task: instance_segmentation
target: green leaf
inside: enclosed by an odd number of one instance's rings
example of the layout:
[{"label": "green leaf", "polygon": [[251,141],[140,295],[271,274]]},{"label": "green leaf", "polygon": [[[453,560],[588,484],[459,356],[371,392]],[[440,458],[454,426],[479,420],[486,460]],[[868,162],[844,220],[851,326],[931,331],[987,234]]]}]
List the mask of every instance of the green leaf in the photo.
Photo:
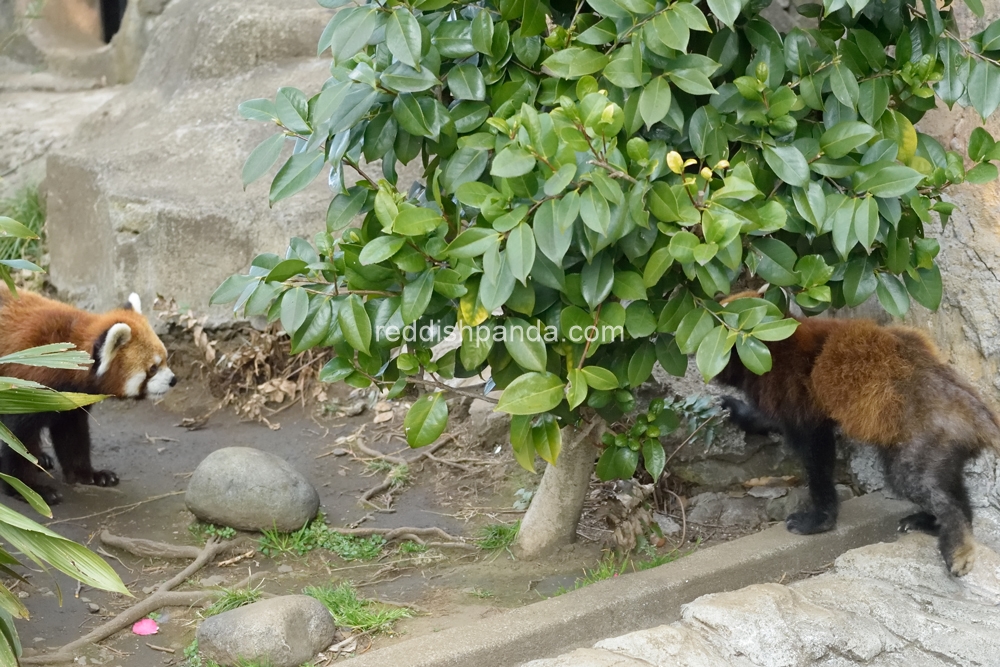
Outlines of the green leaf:
[{"label": "green leaf", "polygon": [[971,169],[966,174],[966,182],[974,184],[982,184],[990,182],[997,179],[998,175],[998,170],[997,166],[991,163],[985,162],[977,165]]},{"label": "green leaf", "polygon": [[312,151],[292,155],[279,170],[271,184],[269,195],[269,203],[272,205],[277,202],[299,192],[309,185],[319,174],[325,162],[324,152],[318,151]]},{"label": "green leaf", "polygon": [[557,421],[552,417],[547,415],[541,419],[541,423],[531,428],[531,438],[535,450],[541,458],[551,465],[556,465],[561,449],[561,433]]},{"label": "green leaf", "polygon": [[659,480],[666,463],[666,455],[663,447],[658,440],[650,438],[645,441],[642,447],[642,451],[645,469],[650,474],[655,484]]},{"label": "green leaf", "polygon": [[281,300],[281,304],[280,317],[283,328],[289,335],[293,334],[302,324],[305,320],[309,311],[309,298],[307,293],[303,287],[295,287],[285,292]]},{"label": "green leaf", "polygon": [[536,248],[535,239],[531,227],[522,221],[509,233],[506,246],[507,255],[511,271],[516,279],[524,284],[534,264]]},{"label": "green leaf", "polygon": [[215,305],[229,303],[237,300],[250,283],[257,282],[257,279],[250,276],[238,275],[233,275],[226,279],[215,291],[210,298],[209,305]]},{"label": "green leaf", "polygon": [[885,198],[898,197],[910,191],[924,179],[924,175],[914,169],[900,165],[891,165],[887,166],[880,166],[871,170],[859,170],[855,175],[854,189],[859,193],[868,192],[875,196]]},{"label": "green leaf", "polygon": [[669,247],[663,247],[653,252],[650,256],[644,268],[643,277],[643,283],[646,288],[650,288],[656,285],[673,263],[674,258],[670,251]]},{"label": "green leaf", "polygon": [[760,324],[751,331],[751,335],[755,338],[761,341],[778,341],[787,339],[794,333],[800,322],[789,318]]},{"label": "green leaf", "polygon": [[[0,414],[31,414],[43,412],[59,412],[87,406],[102,401],[106,396],[102,395],[52,391],[46,388],[31,385],[18,387],[17,384],[24,382],[13,378],[2,378],[0,385],[5,384],[13,387],[0,391]],[[5,426],[3,430],[4,440],[9,445],[13,436]]]},{"label": "green leaf", "polygon": [[242,180],[244,188],[265,174],[272,167],[279,157],[285,141],[285,134],[279,132],[265,140],[252,151],[244,164],[242,172]]},{"label": "green leaf", "polygon": [[829,79],[832,91],[837,99],[842,104],[850,109],[854,109],[858,103],[860,92],[859,85],[856,78],[849,68],[844,63],[839,63],[833,66]]},{"label": "green leaf", "polygon": [[434,442],[444,431],[447,425],[448,413],[447,404],[443,392],[436,392],[432,394],[424,395],[414,402],[404,419],[403,426],[406,439],[410,447],[415,448],[426,446]]},{"label": "green leaf", "polygon": [[595,50],[576,47],[571,47],[554,53],[543,61],[541,67],[543,73],[562,79],[578,79],[583,76],[600,72],[607,65],[609,60],[607,56]]},{"label": "green leaf", "polygon": [[984,120],[990,116],[1000,105],[1000,68],[983,60],[976,59],[972,67],[967,86],[968,95],[973,106]]},{"label": "green leaf", "polygon": [[275,110],[278,118],[283,126],[295,133],[308,134],[312,131],[308,122],[308,101],[302,91],[292,87],[283,87],[278,90],[275,101]]},{"label": "green leaf", "polygon": [[715,320],[712,314],[703,308],[695,308],[687,313],[680,322],[677,328],[675,339],[679,350],[684,354],[691,354],[695,352],[704,338],[715,326]]},{"label": "green leaf", "polygon": [[95,554],[84,547],[60,536],[52,531],[5,506],[0,505],[0,536],[6,543],[38,564],[47,563],[86,585],[122,594],[131,597],[131,594],[111,567]]},{"label": "green leaf", "polygon": [[376,264],[390,258],[398,252],[406,242],[405,237],[389,236],[382,236],[374,239],[364,246],[359,256],[359,260],[362,265],[367,265]]},{"label": "green leaf", "polygon": [[514,379],[503,392],[495,410],[514,415],[531,415],[543,413],[553,409],[562,401],[564,393],[564,385],[557,375],[546,372],[529,372]]},{"label": "green leaf", "polygon": [[761,375],[771,370],[772,366],[772,358],[769,349],[759,340],[755,338],[746,336],[739,336],[736,343],[737,353],[743,365],[749,370],[757,375]]},{"label": "green leaf", "polygon": [[614,279],[612,287],[612,291],[621,301],[629,301],[644,300],[647,298],[646,289],[641,276],[637,272],[631,271],[620,271],[615,273]]},{"label": "green leaf", "polygon": [[369,345],[371,340],[372,330],[369,316],[360,297],[355,294],[351,294],[337,311],[341,330],[347,343],[353,348],[365,354],[369,354]]},{"label": "green leaf", "polygon": [[689,27],[680,14],[672,10],[657,14],[653,19],[652,25],[661,42],[669,48],[682,52],[686,52],[690,35]]},{"label": "green leaf", "polygon": [[859,89],[858,111],[868,124],[873,124],[881,118],[887,109],[890,97],[888,84],[885,78],[880,78],[871,79],[860,84]]},{"label": "green leaf", "polygon": [[717,375],[725,368],[729,361],[736,336],[731,335],[727,327],[719,325],[706,334],[698,346],[696,356],[696,364],[703,378],[707,382]]},{"label": "green leaf", "polygon": [[431,268],[421,272],[419,277],[403,286],[401,314],[404,325],[414,322],[422,316],[430,302],[433,293],[434,281],[434,272]]},{"label": "green leaf", "polygon": [[505,324],[504,339],[505,346],[509,354],[520,367],[526,370],[542,372],[546,371],[547,348],[542,336],[541,328],[518,318],[509,318]]},{"label": "green leaf", "polygon": [[318,376],[320,381],[326,383],[331,383],[341,381],[356,371],[355,367],[349,360],[339,357],[334,357],[323,366],[320,371]]},{"label": "green leaf", "polygon": [[403,7],[396,7],[388,17],[386,28],[385,43],[391,53],[399,60],[411,67],[419,69],[422,50],[422,33],[420,25],[407,8]]},{"label": "green leaf", "polygon": [[909,311],[910,301],[905,285],[897,277],[885,272],[879,272],[877,276],[878,284],[876,290],[877,297],[880,303],[887,312],[896,317],[903,317]]},{"label": "green leaf", "polygon": [[651,335],[656,329],[656,319],[648,303],[644,301],[636,301],[628,305],[626,312],[625,327],[631,337],[635,338],[645,338]]},{"label": "green leaf", "polygon": [[494,26],[493,21],[488,10],[480,10],[476,15],[472,22],[471,35],[472,42],[474,47],[478,52],[488,56],[492,56],[492,45],[494,33]]},{"label": "green leaf", "polygon": [[970,10],[980,19],[984,17],[984,7],[981,0],[965,0],[965,3]]},{"label": "green leaf", "polygon": [[444,218],[439,214],[431,209],[419,207],[403,203],[399,208],[399,212],[392,225],[393,232],[405,236],[418,236],[431,233],[440,225],[445,224]]},{"label": "green leaf", "polygon": [[238,110],[239,114],[245,119],[258,121],[271,122],[277,118],[277,111],[274,103],[267,99],[253,99],[244,102],[239,105]]},{"label": "green leaf", "polygon": [[514,178],[525,175],[534,169],[536,162],[535,157],[523,149],[511,143],[498,153],[494,158],[490,171],[491,175],[503,178]]},{"label": "green leaf", "polygon": [[360,212],[367,200],[368,191],[362,188],[352,189],[353,192],[342,193],[335,196],[331,201],[327,211],[326,219],[328,232],[333,232],[342,229],[350,224],[355,216]]},{"label": "green leaf", "polygon": [[456,66],[449,72],[447,78],[448,86],[455,98],[480,101],[485,100],[486,90],[486,85],[482,74],[477,67],[467,62]]},{"label": "green leaf", "polygon": [[580,198],[580,215],[586,226],[602,235],[606,235],[610,224],[610,208],[608,203],[597,187],[593,186],[585,188]]},{"label": "green leaf", "polygon": [[573,236],[572,222],[564,228],[557,219],[557,212],[560,207],[556,200],[548,200],[538,208],[533,221],[533,231],[538,249],[555,264],[561,266],[564,257],[570,246]]},{"label": "green leaf", "polygon": [[877,283],[869,258],[858,258],[847,263],[843,281],[843,293],[847,305],[854,307],[864,302],[876,291]]},{"label": "green leaf", "polygon": [[588,386],[581,370],[573,368],[569,370],[567,374],[567,391],[566,389],[567,402],[571,410],[575,410],[586,398],[588,391]]},{"label": "green leaf", "polygon": [[994,147],[996,143],[987,131],[981,127],[976,127],[971,132],[968,145],[968,152],[970,159],[976,162],[981,162]]},{"label": "green leaf", "polygon": [[630,387],[636,388],[642,385],[651,375],[654,364],[656,360],[655,350],[653,344],[647,341],[641,344],[632,356],[629,362],[627,372]]},{"label": "green leaf", "polygon": [[470,227],[457,236],[444,250],[445,256],[455,259],[479,257],[490,248],[495,246],[501,236],[492,229],[480,227]]},{"label": "green leaf", "polygon": [[684,377],[687,369],[687,356],[681,353],[673,336],[663,335],[658,337],[655,344],[657,360],[663,368],[667,372],[676,377]]},{"label": "green leaf", "polygon": [[736,20],[738,17],[742,8],[742,4],[740,0],[708,0],[708,5],[711,13],[730,29],[732,29]]},{"label": "green leaf", "polygon": [[643,89],[639,101],[639,113],[644,123],[650,127],[664,118],[670,109],[672,98],[669,81],[661,76],[653,78]]},{"label": "green leaf", "polygon": [[759,253],[760,259],[757,268],[757,273],[770,283],[780,286],[788,286],[796,284],[798,280],[794,268],[798,258],[794,251],[784,242],[771,238],[757,238],[752,243],[753,249]]},{"label": "green leaf", "polygon": [[708,32],[712,32],[702,11],[693,4],[689,2],[678,2],[670,6],[671,10],[680,15],[687,25],[690,30]]},{"label": "green leaf", "polygon": [[918,268],[914,271],[904,274],[904,281],[908,292],[917,302],[930,310],[934,311],[939,308],[942,296],[942,282],[939,267],[935,265],[929,269]]},{"label": "green leaf", "polygon": [[828,156],[832,158],[839,158],[845,156],[859,146],[866,143],[878,133],[869,125],[856,121],[842,121],[825,132],[820,139],[821,150]]},{"label": "green leaf", "polygon": [[606,299],[611,292],[614,278],[614,261],[610,253],[602,252],[591,262],[583,266],[581,273],[581,290],[584,299],[593,311]]},{"label": "green leaf", "polygon": [[611,446],[606,449],[598,461],[595,472],[601,481],[609,481],[615,479],[629,479],[634,475],[638,462],[639,452],[626,447]]},{"label": "green leaf", "polygon": [[868,251],[874,242],[878,232],[879,226],[879,217],[877,203],[873,197],[867,197],[857,201],[854,213],[854,230],[858,239]]},{"label": "green leaf", "polygon": [[706,74],[702,70],[691,68],[676,69],[666,73],[670,80],[679,88],[684,91],[693,95],[713,95],[717,92]]},{"label": "green leaf", "polygon": [[76,370],[86,370],[93,362],[89,352],[76,349],[75,345],[68,343],[55,343],[30,348],[5,355],[0,358],[0,364],[14,363],[31,366],[57,369]]},{"label": "green leaf", "polygon": [[48,518],[52,518],[51,510],[47,504],[40,495],[20,480],[9,475],[0,473],[0,478],[9,485],[38,513]]},{"label": "green leaf", "polygon": [[763,154],[767,164],[779,179],[793,186],[804,187],[809,181],[809,167],[803,154],[794,146],[776,147],[764,146]]},{"label": "green leaf", "polygon": [[580,369],[586,381],[588,386],[596,390],[608,391],[617,389],[621,386],[616,375],[608,369],[598,366],[586,366]]}]

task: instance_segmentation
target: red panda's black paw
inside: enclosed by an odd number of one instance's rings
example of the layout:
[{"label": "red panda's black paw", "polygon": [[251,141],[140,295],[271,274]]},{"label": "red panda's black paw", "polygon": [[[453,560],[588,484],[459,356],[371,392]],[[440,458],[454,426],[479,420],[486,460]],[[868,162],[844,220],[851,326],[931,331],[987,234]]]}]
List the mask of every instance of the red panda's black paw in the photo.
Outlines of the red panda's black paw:
[{"label": "red panda's black paw", "polygon": [[836,524],[836,516],[830,514],[822,511],[813,510],[793,513],[786,518],[786,527],[789,532],[802,535],[814,534],[828,531],[833,529]]},{"label": "red panda's black paw", "polygon": [[918,531],[937,536],[940,526],[935,516],[927,512],[922,511],[907,516],[900,520],[898,527],[898,532],[905,533]]},{"label": "red panda's black paw", "polygon": [[[62,494],[53,487],[43,486],[38,486],[33,488],[49,506],[58,505],[62,500]],[[18,495],[18,499],[23,499]]]},{"label": "red panda's black paw", "polygon": [[91,484],[104,487],[111,486],[115,486],[119,484],[119,478],[113,471],[107,470],[99,470],[93,472],[93,483]]},{"label": "red panda's black paw", "polygon": [[53,458],[47,454],[43,453],[37,457],[38,463],[42,468],[48,471],[51,471],[55,469],[55,462]]}]

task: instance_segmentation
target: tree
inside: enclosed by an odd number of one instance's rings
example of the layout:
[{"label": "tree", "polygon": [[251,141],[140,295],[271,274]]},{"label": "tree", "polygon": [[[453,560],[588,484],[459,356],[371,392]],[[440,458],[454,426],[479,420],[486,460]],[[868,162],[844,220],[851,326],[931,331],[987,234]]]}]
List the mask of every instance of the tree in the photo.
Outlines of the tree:
[{"label": "tree", "polygon": [[[432,443],[443,432],[449,413],[439,378],[473,376],[490,367],[488,390],[503,389],[496,409],[511,414],[511,441],[517,461],[532,470],[536,453],[551,464],[522,527],[520,546],[530,556],[572,537],[601,434],[605,445],[596,469],[602,478],[631,476],[640,461],[656,478],[665,460],[657,438],[677,426],[669,409],[621,426],[615,422],[634,411],[634,390],[649,378],[655,362],[674,375],[684,374],[690,354],[707,381],[734,358],[757,374],[772,367],[766,343],[790,337],[798,323],[784,315],[791,299],[807,314],[864,302],[873,295],[892,316],[906,315],[912,300],[934,310],[942,299],[937,242],[923,233],[936,217],[944,226],[954,206],[941,198],[952,185],[996,179],[1000,149],[982,128],[973,133],[968,152],[974,166],[913,126],[937,101],[974,107],[985,120],[1000,104],[1000,21],[972,37],[960,38],[953,5],[924,0],[831,0],[797,7],[813,26],[780,34],[759,13],[767,1],[589,0],[575,4],[521,0],[413,0],[366,3],[338,10],[321,36],[318,52],[332,55],[331,77],[316,95],[288,87],[239,107],[244,117],[276,124],[278,131],[250,153],[242,173],[246,184],[266,174],[289,142],[294,148],[270,183],[272,205],[302,190],[329,165],[330,204],[325,228],[311,242],[293,238],[285,256],[259,254],[247,274],[230,277],[213,295],[213,303],[235,302],[235,311],[281,321],[295,353],[315,346],[331,346],[337,355],[322,369],[321,378],[360,387],[376,385],[397,396],[410,382],[425,390],[405,419],[406,438],[414,448]],[[448,332],[425,328],[432,323],[461,328],[461,347],[438,357],[430,349]],[[762,298],[743,298],[721,307],[715,299],[745,285],[766,287]],[[410,188],[401,187],[396,166],[419,160],[423,177]],[[402,340],[385,335],[408,326],[430,334]],[[984,14],[980,0],[964,0],[977,16]],[[345,0],[319,0],[324,7],[339,7]]]},{"label": "tree", "polygon": [[[0,503],[0,537],[6,546],[0,548],[0,574],[22,581],[26,581],[11,567],[21,564],[7,549],[13,548],[45,570],[47,564],[77,580],[94,587],[130,595],[118,576],[101,558],[84,547],[69,540]],[[0,415],[72,410],[99,402],[104,396],[56,392],[34,382],[0,376]],[[11,363],[55,368],[86,369],[93,361],[87,352],[75,350],[72,344],[53,344],[30,349],[0,357],[0,366]],[[28,611],[16,596],[4,585],[0,583],[0,667],[16,667],[21,649],[13,618],[28,618]],[[17,478],[0,473],[0,479],[15,489],[33,510],[51,519],[51,511],[43,499]],[[41,271],[39,267],[22,259],[0,259],[0,277],[15,294],[16,290],[10,269]],[[0,237],[34,240],[38,236],[26,227],[8,217],[0,216]],[[37,465],[37,460],[5,425],[0,422],[0,440],[19,454]]]}]

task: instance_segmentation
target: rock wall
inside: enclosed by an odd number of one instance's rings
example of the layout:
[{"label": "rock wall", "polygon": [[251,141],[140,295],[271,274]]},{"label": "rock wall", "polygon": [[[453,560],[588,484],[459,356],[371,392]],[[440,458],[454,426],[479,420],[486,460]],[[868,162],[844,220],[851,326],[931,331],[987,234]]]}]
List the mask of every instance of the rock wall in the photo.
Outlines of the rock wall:
[{"label": "rock wall", "polygon": [[[328,75],[328,61],[316,58],[315,44],[331,13],[310,0],[216,0],[173,0],[165,9],[133,83],[82,124],[69,147],[50,156],[47,166],[52,283],[68,298],[89,308],[104,309],[118,304],[133,289],[146,301],[159,294],[176,298],[179,304],[205,312],[210,294],[227,276],[245,269],[254,255],[264,251],[283,252],[290,236],[311,236],[323,228],[329,195],[321,178],[303,193],[268,209],[266,178],[243,191],[240,178],[242,164],[249,152],[275,129],[240,118],[236,109],[243,100],[271,96],[284,84],[317,91]],[[218,317],[229,317],[222,308],[213,312]]]}]

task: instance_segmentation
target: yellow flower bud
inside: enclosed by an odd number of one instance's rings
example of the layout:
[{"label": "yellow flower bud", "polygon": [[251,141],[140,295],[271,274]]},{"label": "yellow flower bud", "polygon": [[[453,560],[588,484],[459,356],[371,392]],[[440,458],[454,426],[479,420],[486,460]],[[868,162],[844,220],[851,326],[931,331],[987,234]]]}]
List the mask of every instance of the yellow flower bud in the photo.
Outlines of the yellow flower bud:
[{"label": "yellow flower bud", "polygon": [[712,179],[713,175],[712,170],[707,167],[703,167],[700,171],[701,177],[707,181]]},{"label": "yellow flower bud", "polygon": [[669,169],[676,174],[681,174],[684,169],[684,163],[681,155],[675,151],[670,151],[667,155],[667,164]]}]

